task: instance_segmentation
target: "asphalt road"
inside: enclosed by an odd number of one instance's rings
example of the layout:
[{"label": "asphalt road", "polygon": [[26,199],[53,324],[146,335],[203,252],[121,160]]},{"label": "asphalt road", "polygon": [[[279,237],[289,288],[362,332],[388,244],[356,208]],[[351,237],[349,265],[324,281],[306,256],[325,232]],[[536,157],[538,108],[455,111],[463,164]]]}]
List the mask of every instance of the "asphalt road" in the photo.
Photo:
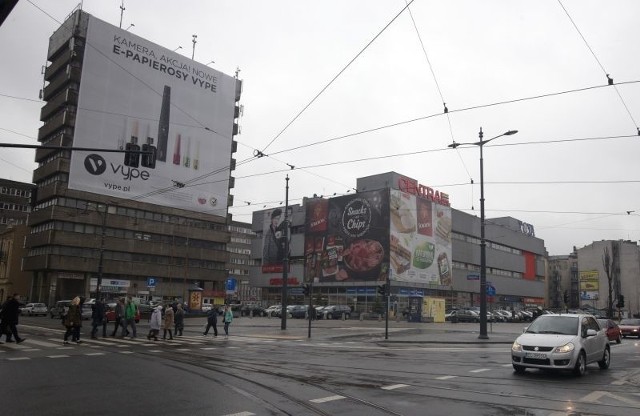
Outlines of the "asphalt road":
[{"label": "asphalt road", "polygon": [[[522,324],[493,324],[489,343],[477,339],[477,326],[391,323],[388,341],[384,339],[384,323],[351,321],[314,322],[313,336],[308,340],[306,322],[290,319],[287,332],[280,330],[280,321],[266,318],[234,319],[230,338],[201,335],[204,318],[189,319],[184,336],[171,341],[147,341],[147,322],[140,323],[137,339],[85,339],[81,345],[62,346],[62,328],[56,319],[21,318],[20,332],[28,340],[21,344],[0,344],[0,406],[6,415],[110,415],[124,412],[131,415],[212,415],[216,416],[287,415],[525,415],[546,416],[575,415],[640,415],[640,340],[625,339],[620,345],[612,344],[612,363],[609,370],[600,370],[597,365],[590,365],[585,377],[528,370],[524,375],[515,375],[510,363],[510,342],[522,328]],[[90,326],[86,322],[83,333],[87,334]]]}]

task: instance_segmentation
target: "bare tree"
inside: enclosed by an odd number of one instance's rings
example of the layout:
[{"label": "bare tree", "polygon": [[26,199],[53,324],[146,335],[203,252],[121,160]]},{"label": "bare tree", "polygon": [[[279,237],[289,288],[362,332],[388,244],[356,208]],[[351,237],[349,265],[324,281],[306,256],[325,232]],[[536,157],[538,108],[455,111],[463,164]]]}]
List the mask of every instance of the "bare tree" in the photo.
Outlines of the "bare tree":
[{"label": "bare tree", "polygon": [[603,262],[603,266],[607,277],[608,287],[607,312],[607,317],[613,317],[613,287],[612,282],[613,276],[612,269],[613,269],[608,245],[604,249]]}]

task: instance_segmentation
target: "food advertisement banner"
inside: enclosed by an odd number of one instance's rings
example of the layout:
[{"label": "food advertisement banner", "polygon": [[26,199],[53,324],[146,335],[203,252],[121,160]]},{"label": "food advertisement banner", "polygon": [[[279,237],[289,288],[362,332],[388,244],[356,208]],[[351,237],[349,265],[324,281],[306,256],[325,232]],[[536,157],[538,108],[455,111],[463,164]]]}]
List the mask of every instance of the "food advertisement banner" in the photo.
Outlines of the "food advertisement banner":
[{"label": "food advertisement banner", "polygon": [[312,200],[306,203],[305,252],[305,282],[347,282],[386,281],[389,265],[389,190],[380,190],[333,198]]},{"label": "food advertisement banner", "polygon": [[446,286],[450,286],[452,281],[451,260],[451,208],[411,194],[396,190],[390,190],[390,250],[391,280],[406,282],[434,284]]},{"label": "food advertisement banner", "polygon": [[227,213],[236,91],[236,79],[185,57],[91,16],[89,20],[83,62],[73,143],[75,147],[116,150],[124,152],[72,151],[68,188],[128,199],[135,199],[159,205],[223,216]]},{"label": "food advertisement banner", "polygon": [[579,274],[580,296],[581,300],[597,300],[599,297],[599,272],[596,270],[592,270],[590,271],[580,271]]}]

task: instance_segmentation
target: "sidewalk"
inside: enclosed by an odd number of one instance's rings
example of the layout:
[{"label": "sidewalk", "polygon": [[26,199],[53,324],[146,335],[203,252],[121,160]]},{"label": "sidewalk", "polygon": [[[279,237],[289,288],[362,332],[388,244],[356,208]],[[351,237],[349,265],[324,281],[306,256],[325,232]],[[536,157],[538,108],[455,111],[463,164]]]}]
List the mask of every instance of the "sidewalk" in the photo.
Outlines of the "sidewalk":
[{"label": "sidewalk", "polygon": [[[352,320],[317,320],[311,322],[311,341],[355,341],[385,344],[474,344],[511,344],[522,331],[525,323],[487,323],[487,339],[479,339],[479,323],[411,323],[404,321],[389,320],[388,339],[385,340],[385,320]],[[308,340],[308,320],[287,318],[285,330],[281,330],[281,318],[253,317],[242,317],[233,319],[230,329],[231,336]],[[185,332],[202,332],[206,323],[206,317],[190,317],[185,320]],[[220,319],[218,325],[219,333],[223,326]]]}]

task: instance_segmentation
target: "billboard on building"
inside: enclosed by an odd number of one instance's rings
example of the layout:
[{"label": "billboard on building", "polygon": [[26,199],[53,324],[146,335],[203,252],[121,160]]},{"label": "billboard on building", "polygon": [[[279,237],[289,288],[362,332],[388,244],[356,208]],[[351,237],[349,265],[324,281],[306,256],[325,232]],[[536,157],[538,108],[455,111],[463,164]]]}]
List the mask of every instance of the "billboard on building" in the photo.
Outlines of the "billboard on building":
[{"label": "billboard on building", "polygon": [[74,138],[74,146],[102,149],[141,150],[148,154],[74,151],[71,158],[69,188],[216,215],[226,215],[228,197],[236,89],[236,79],[90,16],[84,53]]},{"label": "billboard on building", "polygon": [[590,271],[580,271],[579,274],[580,296],[580,300],[595,300],[599,299],[599,272],[596,270],[592,270]]},{"label": "billboard on building", "polygon": [[[285,221],[284,207],[263,211],[263,242],[262,265],[262,273],[283,273],[283,262],[285,257],[286,239],[290,237],[290,232],[287,233]],[[288,206],[287,216],[289,223],[293,222],[295,213],[300,210],[295,208],[299,205]]]},{"label": "billboard on building", "polygon": [[391,280],[406,282],[432,284],[450,286],[452,281],[451,260],[452,256],[451,235],[452,223],[451,206],[439,204],[432,200],[398,190],[390,190],[390,250]]},{"label": "billboard on building", "polygon": [[305,263],[305,282],[347,282],[384,281],[387,276],[389,265],[389,190],[381,190],[361,193],[328,199],[319,199],[311,200],[306,204]]}]

